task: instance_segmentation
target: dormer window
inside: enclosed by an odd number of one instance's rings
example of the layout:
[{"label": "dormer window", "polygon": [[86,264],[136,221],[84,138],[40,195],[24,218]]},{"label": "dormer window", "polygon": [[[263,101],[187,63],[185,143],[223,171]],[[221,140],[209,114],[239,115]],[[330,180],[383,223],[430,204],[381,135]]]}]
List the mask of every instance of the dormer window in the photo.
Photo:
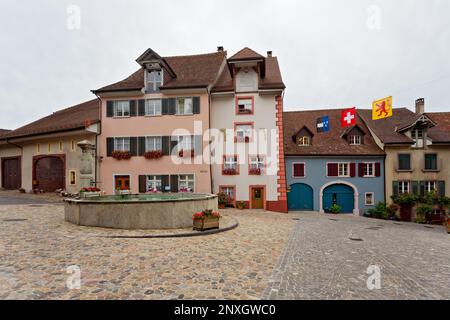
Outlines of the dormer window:
[{"label": "dormer window", "polygon": [[361,145],[361,136],[359,135],[350,135],[349,137],[349,141],[350,145]]},{"label": "dormer window", "polygon": [[159,92],[159,87],[162,86],[163,82],[163,71],[161,70],[153,70],[147,72],[147,92]]},{"label": "dormer window", "polygon": [[413,129],[411,132],[411,138],[413,139],[414,143],[413,148],[423,148],[424,144],[424,131],[421,129]]},{"label": "dormer window", "polygon": [[310,137],[308,136],[301,136],[300,138],[299,136],[297,142],[299,146],[309,146],[310,144]]}]

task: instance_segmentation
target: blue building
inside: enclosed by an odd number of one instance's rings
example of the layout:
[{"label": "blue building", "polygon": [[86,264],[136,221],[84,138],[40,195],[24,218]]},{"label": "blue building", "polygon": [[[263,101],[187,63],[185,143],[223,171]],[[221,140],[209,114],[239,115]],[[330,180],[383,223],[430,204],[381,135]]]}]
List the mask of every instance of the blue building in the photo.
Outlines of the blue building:
[{"label": "blue building", "polygon": [[[376,205],[379,201],[385,201],[384,176],[384,164],[385,152],[377,146],[369,130],[356,114],[356,124],[346,127],[341,126],[341,114],[343,110],[313,110],[315,111],[284,112],[283,116],[284,126],[284,145],[286,172],[286,180],[288,188],[288,207],[290,211],[313,211],[326,212],[334,204],[340,205],[342,213],[362,214]],[[327,117],[328,122],[323,126],[323,120]]]}]

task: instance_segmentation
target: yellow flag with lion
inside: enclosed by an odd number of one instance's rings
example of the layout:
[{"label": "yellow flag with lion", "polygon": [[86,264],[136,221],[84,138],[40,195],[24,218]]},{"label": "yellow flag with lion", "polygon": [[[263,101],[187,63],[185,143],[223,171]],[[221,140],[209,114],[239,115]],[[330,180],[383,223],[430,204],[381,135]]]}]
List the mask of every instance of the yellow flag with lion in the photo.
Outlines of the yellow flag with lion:
[{"label": "yellow flag with lion", "polygon": [[391,117],[393,113],[392,108],[392,96],[391,96],[373,102],[372,109],[372,119],[375,120],[383,119],[389,117]]}]

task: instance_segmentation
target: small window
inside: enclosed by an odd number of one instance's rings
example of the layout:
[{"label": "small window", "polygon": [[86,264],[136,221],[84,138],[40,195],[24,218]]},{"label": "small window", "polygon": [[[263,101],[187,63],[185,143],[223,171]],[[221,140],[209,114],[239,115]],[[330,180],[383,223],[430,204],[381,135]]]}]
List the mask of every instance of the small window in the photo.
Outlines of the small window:
[{"label": "small window", "polygon": [[114,151],[130,151],[130,138],[114,138]]},{"label": "small window", "polygon": [[69,184],[72,185],[76,185],[76,171],[74,170],[70,170],[69,173]]},{"label": "small window", "polygon": [[361,145],[361,136],[359,135],[353,135],[349,136],[350,145]]},{"label": "small window", "polygon": [[114,101],[113,105],[114,107],[114,117],[129,117],[130,115],[130,101],[126,101],[124,100],[122,101]]},{"label": "small window", "polygon": [[40,153],[40,144],[38,144],[40,143],[36,144],[36,152],[39,153]]},{"label": "small window", "polygon": [[177,142],[178,151],[183,151],[181,150],[187,151],[192,150],[194,149],[193,144],[192,136],[178,136],[178,144]]},{"label": "small window", "polygon": [[349,163],[339,163],[338,166],[338,176],[341,177],[349,177]]},{"label": "small window", "polygon": [[372,192],[369,192],[365,193],[365,205],[368,206],[373,206],[374,204],[374,193]]},{"label": "small window", "polygon": [[193,98],[177,98],[176,110],[176,114],[179,115],[189,115],[193,114]]},{"label": "small window", "polygon": [[147,176],[147,191],[162,191],[162,180],[161,176],[157,176],[151,175],[153,176]]},{"label": "small window", "polygon": [[398,192],[401,194],[409,193],[410,191],[410,182],[408,181],[399,181],[399,188]]},{"label": "small window", "polygon": [[309,146],[310,144],[310,137],[308,136],[300,136],[302,137],[298,137],[297,141],[299,146]]},{"label": "small window", "polygon": [[221,186],[220,188],[219,186],[219,191],[222,192],[226,193],[230,200],[230,201],[234,201],[236,196],[235,191],[235,187],[231,186]]},{"label": "small window", "polygon": [[237,98],[237,113],[240,114],[252,114],[253,112],[253,99],[251,98]]},{"label": "small window", "polygon": [[416,148],[422,148],[424,145],[424,131],[421,129],[413,129],[411,133],[411,138],[413,139],[414,143],[413,147]]},{"label": "small window", "polygon": [[425,192],[427,193],[435,191],[437,191],[437,186],[436,181],[425,181]]},{"label": "small window", "polygon": [[158,151],[162,150],[162,137],[146,137],[146,141],[145,150],[146,152],[151,151]]},{"label": "small window", "polygon": [[398,157],[398,169],[401,170],[411,170],[411,158],[410,154],[399,154]]},{"label": "small window", "polygon": [[195,181],[194,179],[194,175],[179,175],[178,184],[178,191],[181,192],[194,192],[194,185]]},{"label": "small window", "polygon": [[249,166],[249,170],[250,174],[261,174],[263,171],[265,167],[265,160],[263,156],[250,156]]},{"label": "small window", "polygon": [[375,175],[375,163],[364,163],[364,177],[374,177]]},{"label": "small window", "polygon": [[425,170],[437,170],[437,154],[425,154]]},{"label": "small window", "polygon": [[75,151],[75,141],[73,140],[71,140],[71,151]]},{"label": "small window", "polygon": [[162,113],[162,109],[161,107],[162,103],[160,99],[150,99],[145,101],[145,116],[160,116]]},{"label": "small window", "polygon": [[253,126],[250,124],[237,124],[235,127],[235,134],[236,142],[250,142],[252,138]]},{"label": "small window", "polygon": [[293,177],[296,178],[300,178],[305,177],[305,164],[303,163],[294,163],[293,166]]},{"label": "small window", "polygon": [[224,169],[232,169],[237,170],[238,165],[237,156],[224,156]]},{"label": "small window", "polygon": [[63,142],[59,142],[59,151],[62,152],[63,150]]},{"label": "small window", "polygon": [[147,91],[150,92],[157,92],[159,91],[159,87],[162,86],[163,82],[163,74],[162,70],[153,70],[155,71],[151,71],[147,72]]}]

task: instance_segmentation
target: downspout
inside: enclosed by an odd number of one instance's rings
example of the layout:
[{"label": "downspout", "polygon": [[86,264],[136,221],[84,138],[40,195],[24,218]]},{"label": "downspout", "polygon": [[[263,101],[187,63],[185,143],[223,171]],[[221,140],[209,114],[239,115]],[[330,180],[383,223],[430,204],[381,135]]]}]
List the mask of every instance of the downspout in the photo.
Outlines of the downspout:
[{"label": "downspout", "polygon": [[[209,106],[208,107],[208,122],[209,120],[208,126],[208,130],[209,134],[208,141],[209,146],[210,146],[211,140],[211,110],[212,112],[211,103],[212,103],[211,94],[209,87],[208,86],[207,90]],[[212,195],[213,193],[213,183],[212,168],[211,153],[209,149],[209,162],[210,172],[209,170],[210,176],[210,189]]]},{"label": "downspout", "polygon": [[94,93],[99,101],[99,118],[100,120],[99,125],[99,129],[95,136],[95,148],[94,152],[95,166],[94,171],[95,187],[98,187],[98,168],[99,164],[98,157],[98,136],[101,134],[102,126],[101,118],[102,114],[102,110],[101,105],[102,101],[100,97],[95,93]]},{"label": "downspout", "polygon": [[7,137],[5,140],[6,140],[6,143],[16,147],[20,149],[21,149],[21,153],[23,156],[22,152],[23,154],[23,146],[18,145],[9,141]]}]

